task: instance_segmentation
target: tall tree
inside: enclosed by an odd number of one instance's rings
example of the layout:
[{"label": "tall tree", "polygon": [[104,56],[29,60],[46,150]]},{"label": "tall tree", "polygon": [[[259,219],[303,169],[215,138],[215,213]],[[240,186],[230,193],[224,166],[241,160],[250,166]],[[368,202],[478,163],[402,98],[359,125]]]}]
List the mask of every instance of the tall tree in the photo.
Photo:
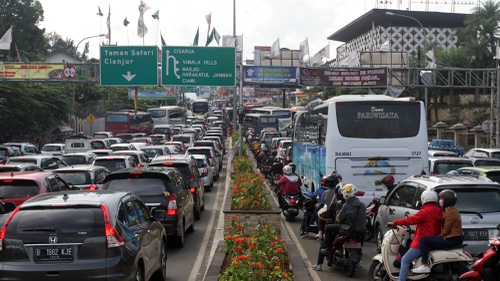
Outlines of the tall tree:
[{"label": "tall tree", "polygon": [[[500,3],[497,3],[493,0],[487,0],[480,6],[474,8],[473,13],[466,17],[464,28],[459,30],[458,33],[459,37],[463,40],[463,45],[467,53],[474,63],[474,68],[488,68],[495,67],[495,62],[493,58],[495,55],[496,45],[499,39],[500,29],[499,30],[500,18]],[[479,90],[477,87],[475,91],[474,101],[479,103]]]},{"label": "tall tree", "polygon": [[0,10],[0,33],[5,33],[10,26],[13,26],[12,35],[13,40],[12,41],[11,48],[9,53],[11,57],[16,57],[17,55],[15,46],[17,45],[19,51],[36,54],[45,54],[47,49],[47,43],[44,36],[44,29],[40,29],[38,25],[43,19],[43,14],[44,12],[41,3],[37,0],[2,0],[2,7]]}]

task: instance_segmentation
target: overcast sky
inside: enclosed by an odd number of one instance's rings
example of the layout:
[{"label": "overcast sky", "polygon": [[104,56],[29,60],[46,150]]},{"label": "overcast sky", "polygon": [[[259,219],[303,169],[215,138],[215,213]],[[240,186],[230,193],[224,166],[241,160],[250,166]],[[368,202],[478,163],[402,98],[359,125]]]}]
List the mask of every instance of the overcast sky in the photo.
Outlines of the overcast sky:
[{"label": "overcast sky", "polygon": [[[199,26],[199,46],[205,46],[208,26],[205,16],[211,13],[211,29],[215,28],[220,35],[233,35],[233,0],[227,0],[144,0],[149,9],[144,14],[144,21],[148,31],[144,39],[137,36],[140,0],[87,0],[83,1],[67,0],[40,0],[44,10],[44,20],[39,26],[49,32],[55,32],[65,39],[72,39],[77,44],[86,37],[107,33],[106,21],[110,8],[111,44],[124,45],[161,45],[160,32],[169,46],[191,46]],[[376,8],[398,9],[397,0],[388,1],[387,5],[373,0],[236,0],[236,35],[243,35],[243,59],[253,59],[253,46],[270,46],[279,38],[280,48],[298,49],[301,42],[308,37],[309,51],[312,56],[325,46],[330,45],[330,59],[335,58],[336,48],[344,43],[327,40],[327,37],[370,10]],[[450,4],[451,0],[432,0],[429,6],[430,11],[450,12],[452,8]],[[90,57],[99,58],[99,44],[108,44],[108,40],[103,38],[88,39],[90,47]],[[471,5],[455,5],[455,13],[469,13],[478,0],[458,1],[454,2],[468,3],[475,2]],[[411,2],[411,11],[425,11],[425,0],[423,4]],[[400,0],[399,9],[406,10],[411,0]],[[79,53],[83,52],[86,39],[78,47]],[[159,20],[155,20],[151,15],[159,10]],[[130,22],[127,27],[123,25],[125,17]],[[99,6],[104,16],[97,16]],[[210,46],[217,46],[214,40]]]}]

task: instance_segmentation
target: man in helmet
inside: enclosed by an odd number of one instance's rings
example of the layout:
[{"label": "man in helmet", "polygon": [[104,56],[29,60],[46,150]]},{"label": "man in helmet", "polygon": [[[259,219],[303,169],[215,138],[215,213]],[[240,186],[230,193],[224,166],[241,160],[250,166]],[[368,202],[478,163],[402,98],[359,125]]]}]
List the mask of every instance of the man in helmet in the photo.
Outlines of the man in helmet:
[{"label": "man in helmet", "polygon": [[340,190],[345,201],[335,219],[335,224],[330,224],[325,227],[325,237],[321,245],[318,257],[317,264],[313,265],[313,270],[322,271],[322,264],[326,255],[330,255],[332,251],[333,242],[340,230],[341,224],[346,224],[351,225],[352,232],[358,233],[360,237],[364,237],[366,221],[366,206],[357,197],[357,189],[353,184],[347,183],[340,187]]},{"label": "man in helmet", "polygon": [[438,205],[438,194],[433,190],[426,189],[421,195],[421,201],[422,205],[419,211],[413,215],[408,217],[390,222],[386,223],[388,227],[392,227],[404,225],[417,225],[413,239],[409,250],[402,256],[399,277],[398,281],[406,281],[409,267],[413,260],[419,257],[421,253],[420,246],[420,239],[425,236],[435,236],[439,234],[441,230],[441,223],[443,211],[441,209]]},{"label": "man in helmet", "polygon": [[292,169],[289,165],[287,165],[283,167],[283,172],[284,176],[275,184],[278,186],[278,192],[277,196],[278,196],[279,207],[281,208],[283,205],[283,195],[298,193],[300,190],[299,177],[293,174]]},{"label": "man in helmet", "polygon": [[275,155],[274,160],[271,166],[271,174],[272,176],[280,174],[281,176],[283,173],[283,167],[284,167],[282,159],[280,156],[276,156]]},{"label": "man in helmet", "polygon": [[443,214],[440,234],[437,236],[425,236],[420,239],[420,249],[422,257],[422,265],[412,270],[415,273],[429,273],[430,269],[428,265],[428,251],[429,247],[434,250],[454,247],[462,244],[462,225],[460,213],[456,207],[457,197],[456,193],[450,189],[444,189],[439,194],[439,203],[444,210]]},{"label": "man in helmet", "polygon": [[[336,205],[338,198],[336,195],[338,190],[337,185],[342,181],[342,177],[335,170],[331,174],[322,178],[322,188],[326,188],[323,193],[318,203],[316,204],[316,208],[312,218],[310,224],[317,223],[318,229],[318,233],[314,238],[321,240],[323,239],[324,228],[327,221],[318,218],[317,213],[325,204],[328,212],[328,210],[332,204]],[[329,212],[335,213],[335,210],[330,210]]]},{"label": "man in helmet", "polygon": [[382,184],[387,188],[386,198],[388,198],[388,197],[390,193],[396,185],[395,184],[395,180],[393,176],[389,174],[385,176],[384,176],[380,182]]}]

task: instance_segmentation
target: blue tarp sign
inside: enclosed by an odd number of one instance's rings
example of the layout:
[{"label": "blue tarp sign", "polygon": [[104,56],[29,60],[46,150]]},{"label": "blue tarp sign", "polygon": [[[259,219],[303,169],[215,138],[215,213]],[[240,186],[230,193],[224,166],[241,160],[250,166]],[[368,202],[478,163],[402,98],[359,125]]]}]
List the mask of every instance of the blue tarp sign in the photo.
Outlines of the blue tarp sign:
[{"label": "blue tarp sign", "polygon": [[261,66],[245,66],[244,81],[244,85],[271,85],[280,86],[284,85],[291,86],[298,86],[298,68],[294,67],[283,67]]}]

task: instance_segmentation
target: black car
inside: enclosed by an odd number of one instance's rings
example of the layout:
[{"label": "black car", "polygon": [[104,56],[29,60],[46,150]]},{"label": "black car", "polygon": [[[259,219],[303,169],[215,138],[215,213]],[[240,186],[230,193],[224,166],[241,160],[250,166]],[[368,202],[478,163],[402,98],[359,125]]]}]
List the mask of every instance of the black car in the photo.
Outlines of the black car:
[{"label": "black car", "polygon": [[159,280],[166,280],[167,239],[165,230],[161,223],[167,216],[166,211],[160,208],[150,211],[137,195],[129,192],[100,191],[66,191],[43,194],[32,198],[16,208],[7,220],[0,234],[3,239],[0,254],[1,280],[149,280],[155,274]]},{"label": "black car", "polygon": [[180,248],[184,247],[184,238],[185,232],[194,232],[194,204],[193,197],[182,176],[178,170],[174,168],[154,167],[140,167],[136,168],[125,169],[109,174],[104,181],[103,190],[118,191],[128,191],[133,192],[142,199],[151,210],[157,208],[167,211],[167,218],[162,222],[168,236],[172,237],[176,246]]}]

